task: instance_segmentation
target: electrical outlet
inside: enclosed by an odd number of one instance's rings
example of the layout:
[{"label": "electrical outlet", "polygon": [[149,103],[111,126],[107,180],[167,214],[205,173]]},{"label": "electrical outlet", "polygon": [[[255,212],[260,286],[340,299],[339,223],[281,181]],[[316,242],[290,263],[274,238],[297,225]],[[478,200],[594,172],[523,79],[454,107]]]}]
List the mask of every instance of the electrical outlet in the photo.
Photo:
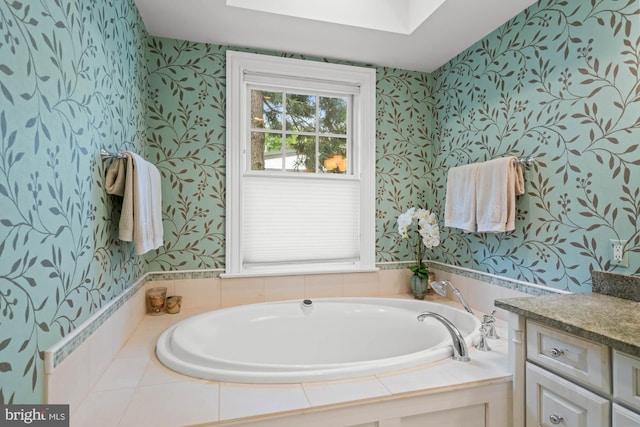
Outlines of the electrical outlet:
[{"label": "electrical outlet", "polygon": [[628,268],[628,253],[624,249],[627,242],[619,240],[610,240],[611,254],[611,260],[612,264],[617,265],[621,267]]}]

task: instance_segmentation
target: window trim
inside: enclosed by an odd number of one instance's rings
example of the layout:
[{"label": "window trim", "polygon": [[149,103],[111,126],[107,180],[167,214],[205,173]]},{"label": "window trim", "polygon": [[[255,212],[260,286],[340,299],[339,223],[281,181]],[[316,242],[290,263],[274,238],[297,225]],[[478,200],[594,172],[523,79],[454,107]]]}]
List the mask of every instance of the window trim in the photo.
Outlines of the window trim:
[{"label": "window trim", "polygon": [[[227,50],[226,150],[226,210],[225,277],[369,271],[375,271],[375,167],[376,69],[248,53]],[[326,265],[322,266],[313,265],[292,269],[283,267],[282,271],[275,269],[264,271],[244,271],[242,264],[241,220],[243,209],[242,179],[247,172],[246,145],[240,141],[247,141],[248,126],[244,123],[248,109],[248,92],[253,82],[247,80],[246,75],[250,79],[259,76],[261,87],[272,80],[274,86],[281,86],[285,81],[288,89],[310,90],[315,89],[324,91],[328,88],[339,86],[341,91],[353,91],[352,123],[353,163],[353,175],[360,183],[360,260],[355,266]]]}]

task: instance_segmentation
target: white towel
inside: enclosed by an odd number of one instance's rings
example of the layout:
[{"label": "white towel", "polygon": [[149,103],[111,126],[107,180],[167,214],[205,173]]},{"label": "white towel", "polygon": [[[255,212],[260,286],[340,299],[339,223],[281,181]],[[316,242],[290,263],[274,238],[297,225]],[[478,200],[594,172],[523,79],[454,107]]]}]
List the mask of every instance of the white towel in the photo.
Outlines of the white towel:
[{"label": "white towel", "polygon": [[140,255],[163,246],[162,205],[160,174],[156,167],[136,154],[128,151],[124,151],[125,159],[116,159],[109,168],[105,186],[108,193],[124,196],[119,224],[119,238],[124,241],[133,242],[135,246],[134,251],[136,255]]},{"label": "white towel", "polygon": [[450,168],[448,172],[445,205],[444,225],[461,229],[467,232],[472,232],[476,230],[476,177],[478,168],[478,164],[471,164],[462,166]]},{"label": "white towel", "polygon": [[504,157],[479,164],[476,187],[476,219],[478,232],[502,232],[515,230],[515,196],[524,194],[524,181],[521,166],[516,157]]}]

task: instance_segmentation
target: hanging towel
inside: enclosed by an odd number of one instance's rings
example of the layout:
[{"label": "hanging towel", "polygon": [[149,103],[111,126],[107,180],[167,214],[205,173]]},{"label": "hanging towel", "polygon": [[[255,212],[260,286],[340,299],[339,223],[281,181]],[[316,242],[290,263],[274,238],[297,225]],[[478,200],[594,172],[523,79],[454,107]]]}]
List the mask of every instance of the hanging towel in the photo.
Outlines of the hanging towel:
[{"label": "hanging towel", "polygon": [[140,255],[163,246],[162,205],[160,174],[156,167],[136,154],[128,151],[124,151],[125,159],[115,159],[108,171],[105,185],[107,193],[124,196],[119,224],[119,238],[124,241],[134,242],[134,254]]},{"label": "hanging towel", "polygon": [[467,232],[472,232],[476,230],[476,177],[478,169],[478,164],[471,164],[462,166],[450,168],[448,172],[445,205],[444,225],[461,229]]},{"label": "hanging towel", "polygon": [[119,196],[124,196],[126,173],[126,159],[118,158],[113,161],[108,170],[105,181],[105,189],[107,193]]},{"label": "hanging towel", "polygon": [[478,232],[502,232],[515,230],[515,197],[524,193],[524,180],[521,166],[516,157],[504,157],[479,164],[476,187],[476,219]]}]

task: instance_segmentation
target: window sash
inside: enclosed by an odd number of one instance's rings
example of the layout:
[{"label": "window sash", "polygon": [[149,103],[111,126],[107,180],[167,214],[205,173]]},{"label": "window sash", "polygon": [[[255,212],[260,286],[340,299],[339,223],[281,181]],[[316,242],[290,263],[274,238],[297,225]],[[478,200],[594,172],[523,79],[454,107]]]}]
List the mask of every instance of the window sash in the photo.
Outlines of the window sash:
[{"label": "window sash", "polygon": [[[376,74],[375,69],[237,52],[227,50],[227,135],[226,268],[225,277],[285,274],[308,274],[322,272],[375,271],[375,119],[376,107],[375,86]],[[250,112],[248,91],[255,86],[245,77],[253,75],[269,76],[259,84],[279,90],[284,89],[289,92],[325,92],[331,95],[352,93],[351,122],[351,148],[353,155],[348,159],[352,174],[289,174],[271,171],[267,174],[248,170],[246,142],[250,128],[246,114]],[[356,242],[358,250],[341,254],[339,258],[320,260],[287,260],[279,262],[259,260],[249,253],[249,262],[245,262],[245,244],[244,225],[248,199],[244,193],[250,190],[252,176],[276,178],[284,175],[305,184],[315,180],[333,183],[345,179],[358,191],[349,197],[349,201],[357,201],[359,211],[354,216],[357,220],[357,226],[347,227],[349,233],[358,230]]]},{"label": "window sash", "polygon": [[[259,85],[247,85],[247,118],[252,116],[252,91],[276,92],[283,94],[282,111],[282,126],[278,129],[263,128],[253,126],[253,120],[249,120],[246,133],[247,137],[246,146],[246,163],[245,170],[260,173],[273,174],[274,170],[253,170],[251,154],[251,134],[258,133],[280,135],[282,142],[281,152],[282,158],[282,171],[298,174],[302,171],[290,171],[285,169],[286,145],[286,136],[307,136],[315,138],[315,171],[303,171],[304,174],[312,173],[320,175],[328,175],[320,170],[321,162],[320,158],[321,150],[320,146],[322,138],[346,138],[346,159],[347,163],[346,174],[351,175],[355,174],[353,169],[354,165],[351,160],[354,154],[353,141],[353,109],[354,99],[351,94],[335,91],[331,92],[321,91],[299,90],[295,91],[288,87]],[[286,125],[287,109],[286,97],[296,94],[316,96],[315,121],[315,131],[300,131],[293,129],[288,129]],[[323,97],[327,98],[347,98],[346,134],[334,133],[320,131],[320,104],[318,100]]]}]

